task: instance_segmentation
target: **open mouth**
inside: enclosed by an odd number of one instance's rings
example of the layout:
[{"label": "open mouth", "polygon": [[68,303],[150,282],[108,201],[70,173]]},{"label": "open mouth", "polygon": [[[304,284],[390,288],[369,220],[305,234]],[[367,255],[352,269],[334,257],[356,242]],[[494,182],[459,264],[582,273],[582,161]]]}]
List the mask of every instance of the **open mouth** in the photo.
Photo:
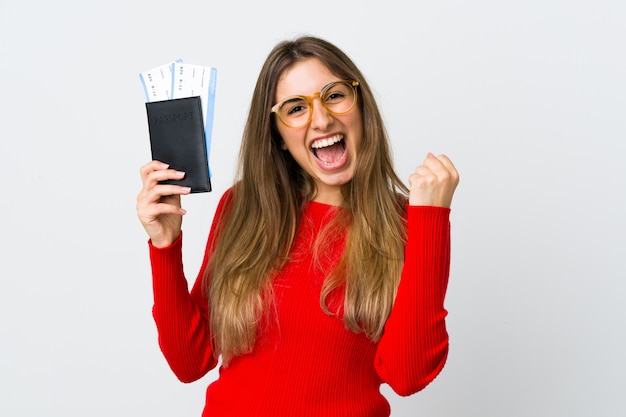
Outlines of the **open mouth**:
[{"label": "open mouth", "polygon": [[311,146],[312,151],[315,157],[321,162],[326,165],[333,165],[340,161],[344,155],[346,150],[346,146],[343,135],[335,135],[335,136],[328,138],[315,141]]}]

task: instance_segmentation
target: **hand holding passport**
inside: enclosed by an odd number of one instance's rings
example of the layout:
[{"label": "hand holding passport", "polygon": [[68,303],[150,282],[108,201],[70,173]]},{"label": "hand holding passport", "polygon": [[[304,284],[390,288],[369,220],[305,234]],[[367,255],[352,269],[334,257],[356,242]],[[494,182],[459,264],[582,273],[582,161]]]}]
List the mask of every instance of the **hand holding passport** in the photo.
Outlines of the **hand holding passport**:
[{"label": "hand holding passport", "polygon": [[185,172],[185,177],[181,180],[169,180],[164,182],[189,187],[192,193],[207,192],[211,191],[210,172],[209,168],[210,142],[212,127],[216,77],[216,68],[184,64],[179,60],[140,74],[146,97],[146,104],[152,159],[167,163],[171,169]]}]

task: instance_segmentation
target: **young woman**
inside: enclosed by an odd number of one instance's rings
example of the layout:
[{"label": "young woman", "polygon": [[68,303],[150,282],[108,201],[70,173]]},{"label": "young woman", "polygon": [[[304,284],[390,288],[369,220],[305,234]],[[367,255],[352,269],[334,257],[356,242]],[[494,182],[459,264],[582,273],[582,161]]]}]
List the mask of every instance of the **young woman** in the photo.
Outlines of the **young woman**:
[{"label": "young woman", "polygon": [[337,47],[319,38],[303,37],[278,44],[270,53],[258,78],[242,142],[237,182],[219,200],[200,272],[190,293],[182,265],[181,197],[191,190],[158,182],[184,176],[156,160],[141,167],[143,186],[137,200],[137,213],[148,235],[153,278],[154,304],[153,313],[163,354],[177,377],[184,382],[196,381],[221,362],[219,378],[208,387],[203,417],[265,416],[358,416],[379,417],[391,415],[389,403],[380,393],[380,384],[387,383],[400,395],[409,395],[422,389],[436,377],[446,362],[448,347],[444,303],[450,264],[449,212],[459,176],[447,156],[429,154],[410,177],[408,189],[394,173],[387,134],[368,83],[353,62]]}]

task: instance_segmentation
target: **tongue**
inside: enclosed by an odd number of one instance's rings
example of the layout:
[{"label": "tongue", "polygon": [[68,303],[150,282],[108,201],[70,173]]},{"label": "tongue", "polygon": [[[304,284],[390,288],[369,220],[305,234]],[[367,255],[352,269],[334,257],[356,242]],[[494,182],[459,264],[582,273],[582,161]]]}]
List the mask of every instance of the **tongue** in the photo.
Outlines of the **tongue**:
[{"label": "tongue", "polygon": [[342,141],[335,144],[324,148],[315,149],[315,153],[316,157],[322,161],[327,164],[331,164],[339,160],[342,156],[345,150]]}]

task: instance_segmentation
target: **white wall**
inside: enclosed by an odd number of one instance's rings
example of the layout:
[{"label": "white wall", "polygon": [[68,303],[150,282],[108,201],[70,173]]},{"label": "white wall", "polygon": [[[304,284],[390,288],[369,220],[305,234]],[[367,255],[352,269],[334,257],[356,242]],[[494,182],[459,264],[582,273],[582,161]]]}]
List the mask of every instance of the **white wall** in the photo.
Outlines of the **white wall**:
[{"label": "white wall", "polygon": [[195,278],[215,203],[232,180],[241,132],[254,83],[263,60],[277,40],[303,32],[323,36],[344,49],[361,67],[376,91],[392,137],[398,171],[405,179],[428,151],[449,153],[463,176],[453,206],[453,264],[447,303],[451,341],[450,360],[440,377],[421,393],[405,399],[389,394],[394,416],[536,417],[541,416],[625,416],[623,397],[626,342],[626,233],[623,216],[626,211],[626,53],[626,4],[621,0],[571,1],[351,1],[288,2],[88,1],[71,0],[23,2],[5,0],[0,3],[0,172],[3,183],[0,204],[0,416],[200,416],[206,387],[216,374],[188,386],[177,382],[160,353],[151,316],[151,286],[145,234],[135,216],[135,197],[140,188],[139,167],[150,158],[143,98],[137,73],[176,58],[219,68],[211,162],[215,192],[185,198],[185,258],[189,278]]}]

